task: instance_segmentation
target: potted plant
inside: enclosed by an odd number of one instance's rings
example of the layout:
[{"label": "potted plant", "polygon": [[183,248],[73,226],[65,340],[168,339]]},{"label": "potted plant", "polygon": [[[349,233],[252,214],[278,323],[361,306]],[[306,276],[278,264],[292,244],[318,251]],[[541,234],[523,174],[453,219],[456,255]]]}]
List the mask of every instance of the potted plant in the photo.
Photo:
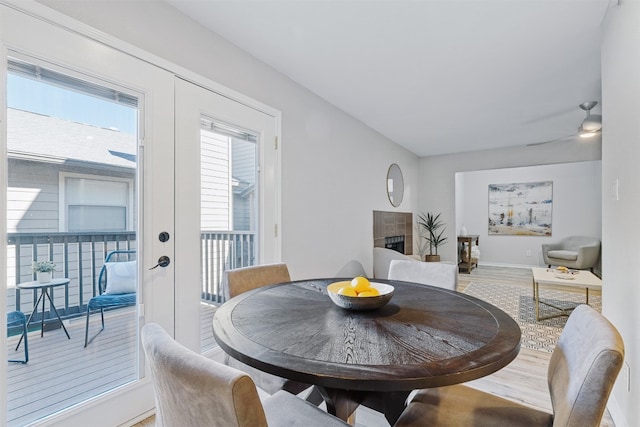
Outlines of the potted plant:
[{"label": "potted plant", "polygon": [[55,263],[52,261],[33,261],[32,265],[32,269],[34,273],[36,273],[37,278],[38,282],[42,283],[46,283],[51,282],[52,278],[52,274],[56,267]]},{"label": "potted plant", "polygon": [[443,236],[446,229],[444,222],[440,218],[441,212],[436,215],[430,213],[426,214],[422,213],[418,216],[418,223],[426,232],[421,236],[426,239],[429,244],[429,254],[425,256],[425,261],[430,262],[440,262],[440,255],[438,255],[438,247],[445,243],[448,238]]}]

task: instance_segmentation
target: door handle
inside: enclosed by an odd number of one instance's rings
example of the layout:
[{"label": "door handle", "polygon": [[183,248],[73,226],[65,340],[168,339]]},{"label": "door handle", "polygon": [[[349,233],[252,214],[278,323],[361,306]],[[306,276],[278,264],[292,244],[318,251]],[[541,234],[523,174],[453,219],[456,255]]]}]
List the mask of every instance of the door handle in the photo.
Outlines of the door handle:
[{"label": "door handle", "polygon": [[167,256],[162,256],[158,259],[158,263],[154,266],[149,269],[150,270],[152,270],[158,267],[167,267],[170,263],[170,258]]}]

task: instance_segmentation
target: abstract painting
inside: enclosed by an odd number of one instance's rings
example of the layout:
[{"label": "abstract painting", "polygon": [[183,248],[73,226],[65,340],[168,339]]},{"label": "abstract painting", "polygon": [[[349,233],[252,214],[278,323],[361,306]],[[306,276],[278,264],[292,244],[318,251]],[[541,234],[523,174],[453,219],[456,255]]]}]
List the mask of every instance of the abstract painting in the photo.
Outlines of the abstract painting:
[{"label": "abstract painting", "polygon": [[490,184],[488,189],[489,221],[488,234],[493,235],[545,236],[551,236],[552,224],[552,181],[543,181],[541,182],[498,184]]}]

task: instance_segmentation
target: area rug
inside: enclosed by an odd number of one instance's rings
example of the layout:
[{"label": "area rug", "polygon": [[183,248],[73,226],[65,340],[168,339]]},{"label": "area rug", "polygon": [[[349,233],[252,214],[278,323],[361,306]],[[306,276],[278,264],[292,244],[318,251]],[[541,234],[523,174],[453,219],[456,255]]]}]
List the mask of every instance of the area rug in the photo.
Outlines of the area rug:
[{"label": "area rug", "polygon": [[[463,292],[467,294],[478,298],[498,307],[510,315],[519,325],[522,331],[521,347],[544,352],[552,352],[566,322],[567,316],[558,317],[541,321],[535,321],[535,306],[532,293],[532,287],[497,284],[475,283],[470,283]],[[540,287],[541,300],[563,307],[571,307],[585,302],[585,293],[559,291]],[[601,297],[590,295],[589,302],[592,307],[601,312]],[[559,311],[541,304],[540,309],[541,316],[556,314]]]}]

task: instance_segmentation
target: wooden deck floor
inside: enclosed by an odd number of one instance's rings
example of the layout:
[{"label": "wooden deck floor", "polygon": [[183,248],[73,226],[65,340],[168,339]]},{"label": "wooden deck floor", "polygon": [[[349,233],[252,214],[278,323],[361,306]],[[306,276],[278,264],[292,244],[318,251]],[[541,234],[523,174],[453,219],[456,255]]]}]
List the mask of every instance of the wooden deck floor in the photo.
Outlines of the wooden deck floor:
[{"label": "wooden deck floor", "polygon": [[[134,306],[113,311],[105,315],[105,330],[84,349],[84,318],[75,319],[67,326],[71,339],[67,339],[62,329],[45,331],[41,339],[39,330],[29,333],[29,364],[9,363],[7,370],[7,380],[8,398],[7,410],[8,426],[21,426],[81,402],[88,398],[104,393],[115,387],[123,385],[136,379],[138,375],[136,368],[137,349],[136,340],[136,319]],[[211,321],[214,310],[212,306],[201,304],[201,335],[203,351],[217,347],[211,329]],[[10,359],[23,357],[23,346],[14,352],[19,336],[9,337],[7,352]],[[99,328],[99,315],[93,315],[90,330],[95,333]]]}]

